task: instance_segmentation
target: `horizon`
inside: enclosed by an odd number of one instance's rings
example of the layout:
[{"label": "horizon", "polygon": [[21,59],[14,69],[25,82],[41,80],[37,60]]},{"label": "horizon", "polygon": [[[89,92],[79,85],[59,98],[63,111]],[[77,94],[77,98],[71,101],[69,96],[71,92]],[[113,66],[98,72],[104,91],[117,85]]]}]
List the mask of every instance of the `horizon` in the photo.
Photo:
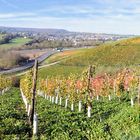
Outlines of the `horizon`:
[{"label": "horizon", "polygon": [[133,36],[140,36],[140,35],[128,34],[123,34],[111,33],[107,33],[101,32],[103,33],[89,32],[81,32],[83,31],[79,32],[81,31],[75,31],[69,30],[62,28],[64,29],[60,28],[49,28],[35,27],[24,27],[10,26],[0,26],[0,27],[5,28],[17,28],[30,29],[43,29],[41,30],[45,29],[56,30],[64,30],[69,32],[82,33],[96,34],[105,34],[112,35],[110,34],[117,35],[126,35],[130,36],[128,35]]},{"label": "horizon", "polygon": [[97,0],[87,0],[86,2],[83,0],[78,0],[76,1],[72,0],[66,1],[68,0],[62,0],[60,1],[56,0],[50,1],[46,1],[40,0],[40,3],[36,0],[25,1],[15,0],[14,1],[10,0],[0,0],[1,5],[0,14],[0,26],[9,27],[29,28],[62,29],[74,32],[100,33],[111,34],[134,35],[140,35],[140,27],[139,29],[140,21],[140,0],[103,0],[105,1],[100,0],[96,1]]}]

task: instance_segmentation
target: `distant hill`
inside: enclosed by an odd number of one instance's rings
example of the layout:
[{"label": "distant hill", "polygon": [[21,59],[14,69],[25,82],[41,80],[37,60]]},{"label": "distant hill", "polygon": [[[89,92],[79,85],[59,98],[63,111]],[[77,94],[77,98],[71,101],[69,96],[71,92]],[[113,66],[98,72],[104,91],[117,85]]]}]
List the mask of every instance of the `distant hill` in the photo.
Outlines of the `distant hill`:
[{"label": "distant hill", "polygon": [[51,29],[47,29],[43,28],[45,29],[41,28],[28,28],[14,27],[8,27],[0,26],[0,31],[3,32],[8,32],[9,33],[14,32],[12,33],[16,32],[14,33],[19,32],[24,32],[39,33],[44,33],[53,34],[64,33],[68,33],[68,31],[63,29],[53,29],[49,28]]},{"label": "distant hill", "polygon": [[83,36],[83,38],[87,36],[94,36],[95,34],[95,37],[109,37],[107,36],[112,37],[118,36],[119,37],[126,38],[134,35],[126,35],[112,34],[100,33],[96,33],[80,32],[74,32],[63,29],[47,28],[31,28],[15,27],[10,27],[0,26],[0,32],[15,33],[28,33],[37,34],[41,34],[46,35],[44,34],[53,35],[57,35],[61,36],[62,35],[64,37],[66,35],[78,36],[79,37]]}]

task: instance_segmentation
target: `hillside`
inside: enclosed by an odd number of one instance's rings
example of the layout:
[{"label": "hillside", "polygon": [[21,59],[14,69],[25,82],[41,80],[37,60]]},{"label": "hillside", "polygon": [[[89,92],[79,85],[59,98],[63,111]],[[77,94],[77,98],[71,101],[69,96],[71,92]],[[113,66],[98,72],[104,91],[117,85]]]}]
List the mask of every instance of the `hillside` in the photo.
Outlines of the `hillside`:
[{"label": "hillside", "polygon": [[45,76],[48,74],[51,75],[58,75],[64,73],[62,74],[67,75],[72,72],[73,73],[77,73],[82,72],[84,68],[88,67],[90,65],[95,65],[96,67],[97,73],[109,72],[113,72],[125,67],[130,67],[137,68],[137,70],[140,63],[140,38],[133,38],[131,39],[123,40],[111,43],[107,43],[98,47],[94,48],[84,49],[73,51],[69,51],[69,53],[65,52],[61,52],[60,54],[57,54],[49,58],[49,59],[45,61],[49,63],[52,62],[54,62],[58,60],[60,60],[62,61],[58,64],[54,66],[40,70],[40,75]]},{"label": "hillside", "polygon": [[47,28],[49,29],[37,28],[28,28],[14,27],[6,27],[0,26],[0,30],[1,32],[5,31],[9,33],[14,32],[24,32],[39,33],[46,33],[51,34],[62,33],[66,33],[69,31],[62,29],[55,29]]},{"label": "hillside", "polygon": [[102,45],[99,47],[91,49],[89,49],[77,55],[72,55],[74,56],[70,58],[63,62],[64,65],[86,65],[93,64],[97,66],[115,66],[119,67],[124,66],[136,65],[140,64],[140,38],[136,38],[134,39],[129,39],[122,41],[121,41],[114,43],[106,44]]}]

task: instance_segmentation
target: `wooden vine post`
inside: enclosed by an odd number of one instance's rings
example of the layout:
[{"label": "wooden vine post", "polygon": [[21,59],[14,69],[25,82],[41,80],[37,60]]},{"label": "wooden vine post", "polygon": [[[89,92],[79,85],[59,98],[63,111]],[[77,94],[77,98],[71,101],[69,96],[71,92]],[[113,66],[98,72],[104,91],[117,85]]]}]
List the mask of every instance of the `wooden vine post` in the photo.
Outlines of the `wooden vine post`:
[{"label": "wooden vine post", "polygon": [[95,73],[95,67],[94,67],[90,65],[88,71],[88,81],[87,85],[88,83],[87,88],[87,93],[88,91],[87,100],[87,116],[90,117],[91,117],[91,105],[92,107],[91,102],[91,100],[90,102],[91,98],[90,100],[92,92],[91,85],[91,78],[93,78],[93,74]]},{"label": "wooden vine post", "polygon": [[[30,123],[33,127],[35,127],[33,126],[35,124],[35,126],[37,126],[37,124],[36,125],[34,121],[35,120],[37,122],[37,116],[35,112],[35,100],[36,96],[35,98],[36,94],[36,87],[37,79],[38,65],[38,60],[35,60],[34,68],[33,73],[33,79],[32,92],[31,90],[32,95],[31,108],[31,112],[29,118]],[[37,130],[34,128],[33,128],[33,132],[34,130],[35,129],[35,133],[38,133],[36,132]]]}]

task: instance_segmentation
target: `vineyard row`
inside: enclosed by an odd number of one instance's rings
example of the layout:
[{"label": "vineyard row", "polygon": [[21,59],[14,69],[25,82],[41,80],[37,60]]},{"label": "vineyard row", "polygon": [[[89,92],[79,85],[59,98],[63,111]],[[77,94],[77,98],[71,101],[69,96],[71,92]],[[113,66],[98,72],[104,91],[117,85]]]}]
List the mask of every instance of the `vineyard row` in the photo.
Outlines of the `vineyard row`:
[{"label": "vineyard row", "polygon": [[[139,101],[139,97],[140,87],[139,77],[136,75],[134,71],[127,69],[123,69],[125,70],[120,71],[113,75],[107,74],[106,73],[102,75],[94,76],[91,72],[89,77],[89,71],[85,71],[81,76],[77,75],[71,75],[67,78],[63,77],[55,77],[44,79],[39,79],[37,84],[37,88],[40,92],[38,93],[43,93],[44,95],[43,96],[50,99],[51,102],[55,102],[58,103],[58,98],[61,105],[62,99],[65,99],[65,107],[67,107],[68,101],[68,99],[71,104],[71,110],[74,110],[74,104],[75,102],[79,102],[79,110],[81,110],[81,102],[83,103],[84,107],[85,108],[89,118],[91,116],[90,111],[92,107],[91,105],[94,100],[94,99],[99,100],[100,98],[104,98],[108,97],[109,101],[113,98],[118,98],[120,101],[122,97],[127,97],[130,101],[132,106],[134,105],[135,101]],[[21,81],[21,87],[26,97],[31,101],[32,95],[31,91],[32,89],[32,81],[33,73],[31,70]]]},{"label": "vineyard row", "polygon": [[10,78],[3,76],[0,75],[0,95],[2,95],[7,91],[9,90],[12,84],[12,82],[11,78]]}]

